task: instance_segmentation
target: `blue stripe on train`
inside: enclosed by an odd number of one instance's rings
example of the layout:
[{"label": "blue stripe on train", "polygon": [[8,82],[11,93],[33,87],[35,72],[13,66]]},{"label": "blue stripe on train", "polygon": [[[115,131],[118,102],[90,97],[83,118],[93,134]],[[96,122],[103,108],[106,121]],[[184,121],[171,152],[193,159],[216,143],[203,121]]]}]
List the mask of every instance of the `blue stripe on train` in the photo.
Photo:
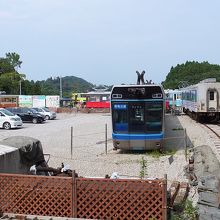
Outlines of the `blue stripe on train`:
[{"label": "blue stripe on train", "polygon": [[151,101],[155,101],[153,102],[157,101],[161,101],[160,102],[167,100],[165,99],[111,99],[111,102],[144,102],[148,101],[146,102]]},{"label": "blue stripe on train", "polygon": [[162,132],[163,133],[155,134],[118,134],[112,133],[112,138],[116,140],[159,140],[163,138],[164,137],[164,133]]}]

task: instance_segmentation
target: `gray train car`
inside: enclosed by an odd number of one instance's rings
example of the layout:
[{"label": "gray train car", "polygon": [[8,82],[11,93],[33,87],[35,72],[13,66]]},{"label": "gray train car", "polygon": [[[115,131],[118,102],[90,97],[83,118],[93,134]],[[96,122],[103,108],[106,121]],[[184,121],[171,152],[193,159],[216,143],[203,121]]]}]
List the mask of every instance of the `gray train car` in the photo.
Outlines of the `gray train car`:
[{"label": "gray train car", "polygon": [[192,85],[188,87],[184,88],[181,89],[182,93],[182,103],[183,111],[197,121],[201,122],[204,121],[217,121],[219,120],[220,108],[220,82],[216,82],[216,78],[210,78],[199,82],[198,84]]}]

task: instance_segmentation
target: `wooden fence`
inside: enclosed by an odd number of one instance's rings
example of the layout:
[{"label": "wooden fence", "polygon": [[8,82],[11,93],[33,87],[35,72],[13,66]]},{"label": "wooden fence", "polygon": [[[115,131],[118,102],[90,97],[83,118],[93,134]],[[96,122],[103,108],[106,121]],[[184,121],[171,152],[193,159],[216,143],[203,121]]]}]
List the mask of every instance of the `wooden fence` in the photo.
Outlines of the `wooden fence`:
[{"label": "wooden fence", "polygon": [[166,219],[166,208],[167,204],[166,197],[167,189],[166,180],[162,179],[154,180],[130,179],[116,179],[94,178],[51,177],[26,175],[10,174],[0,174],[0,208],[3,213],[14,213],[19,214],[48,216],[65,217],[72,217],[88,219],[159,219],[163,220]]}]

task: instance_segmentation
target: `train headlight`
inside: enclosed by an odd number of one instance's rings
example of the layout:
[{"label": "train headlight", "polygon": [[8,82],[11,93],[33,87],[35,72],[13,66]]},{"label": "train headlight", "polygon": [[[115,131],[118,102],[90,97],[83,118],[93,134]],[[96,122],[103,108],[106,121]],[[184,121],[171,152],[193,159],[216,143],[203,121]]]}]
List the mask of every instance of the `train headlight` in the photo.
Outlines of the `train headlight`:
[{"label": "train headlight", "polygon": [[160,142],[156,142],[156,147],[160,147],[161,145],[161,143]]}]

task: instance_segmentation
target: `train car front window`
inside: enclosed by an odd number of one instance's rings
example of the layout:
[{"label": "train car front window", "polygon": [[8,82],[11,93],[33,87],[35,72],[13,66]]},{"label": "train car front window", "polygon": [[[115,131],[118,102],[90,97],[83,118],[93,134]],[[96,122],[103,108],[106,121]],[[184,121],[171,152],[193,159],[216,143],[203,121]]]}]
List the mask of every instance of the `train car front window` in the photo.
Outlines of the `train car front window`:
[{"label": "train car front window", "polygon": [[145,113],[146,121],[146,133],[160,133],[162,130],[162,125],[163,107],[163,103],[161,102],[156,103],[148,102],[150,103],[146,103],[145,109],[146,109]]},{"label": "train car front window", "polygon": [[129,103],[129,131],[132,133],[145,133],[145,129],[144,122],[145,119],[144,114],[144,103]]},{"label": "train car front window", "polygon": [[115,133],[127,133],[128,131],[128,113],[127,104],[125,103],[113,103],[112,108],[113,106],[112,110],[113,130]]}]

